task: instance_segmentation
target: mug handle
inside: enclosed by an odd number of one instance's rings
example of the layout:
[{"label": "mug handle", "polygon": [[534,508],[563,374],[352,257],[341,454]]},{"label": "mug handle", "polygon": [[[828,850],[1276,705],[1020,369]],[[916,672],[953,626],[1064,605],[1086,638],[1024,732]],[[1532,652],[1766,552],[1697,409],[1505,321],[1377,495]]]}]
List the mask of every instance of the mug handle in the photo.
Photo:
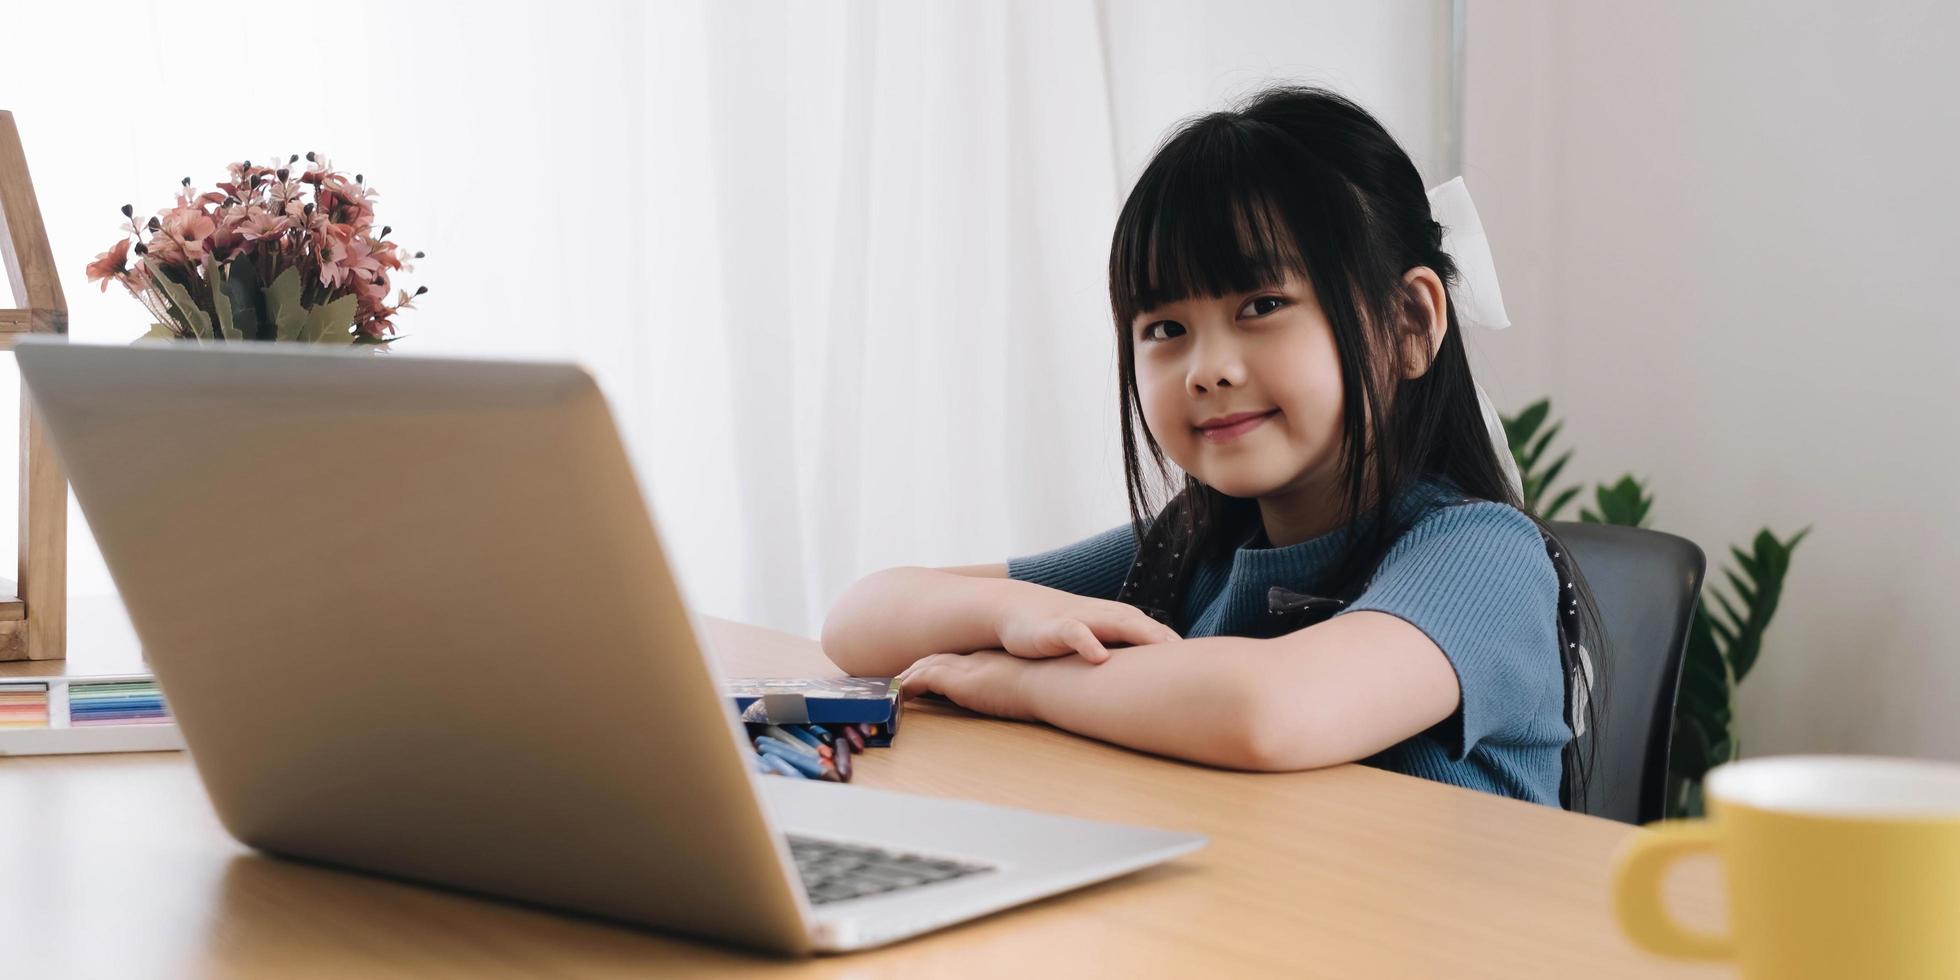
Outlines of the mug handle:
[{"label": "mug handle", "polygon": [[1613,876],[1616,914],[1621,926],[1635,944],[1651,952],[1683,959],[1719,960],[1733,957],[1733,943],[1731,937],[1683,928],[1661,903],[1660,884],[1665,871],[1678,858],[1697,852],[1715,850],[1721,836],[1716,826],[1705,820],[1665,820],[1650,825],[1632,839],[1619,858]]}]

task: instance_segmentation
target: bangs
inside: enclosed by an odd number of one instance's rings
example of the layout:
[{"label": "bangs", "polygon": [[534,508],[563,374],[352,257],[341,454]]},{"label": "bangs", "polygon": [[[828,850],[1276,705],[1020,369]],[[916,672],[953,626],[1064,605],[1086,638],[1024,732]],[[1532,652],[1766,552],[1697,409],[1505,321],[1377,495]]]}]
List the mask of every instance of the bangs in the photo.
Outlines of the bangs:
[{"label": "bangs", "polygon": [[1109,262],[1111,301],[1119,329],[1127,331],[1138,313],[1197,296],[1215,297],[1279,285],[1289,271],[1311,278],[1280,195],[1278,176],[1260,173],[1234,135],[1196,130],[1184,147],[1168,147],[1140,180],[1118,220]]}]

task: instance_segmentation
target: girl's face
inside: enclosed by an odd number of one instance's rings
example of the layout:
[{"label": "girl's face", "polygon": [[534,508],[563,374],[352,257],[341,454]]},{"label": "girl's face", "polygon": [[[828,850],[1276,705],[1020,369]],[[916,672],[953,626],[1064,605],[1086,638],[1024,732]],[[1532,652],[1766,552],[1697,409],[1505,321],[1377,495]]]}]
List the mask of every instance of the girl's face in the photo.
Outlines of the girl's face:
[{"label": "girl's face", "polygon": [[[1336,486],[1341,439],[1343,385],[1334,334],[1308,279],[1291,270],[1279,285],[1220,297],[1194,297],[1141,313],[1130,326],[1140,402],[1147,426],[1166,454],[1193,478],[1229,496],[1245,498],[1304,495],[1324,499]],[[1248,423],[1208,429],[1207,422],[1248,413],[1264,416]]]}]

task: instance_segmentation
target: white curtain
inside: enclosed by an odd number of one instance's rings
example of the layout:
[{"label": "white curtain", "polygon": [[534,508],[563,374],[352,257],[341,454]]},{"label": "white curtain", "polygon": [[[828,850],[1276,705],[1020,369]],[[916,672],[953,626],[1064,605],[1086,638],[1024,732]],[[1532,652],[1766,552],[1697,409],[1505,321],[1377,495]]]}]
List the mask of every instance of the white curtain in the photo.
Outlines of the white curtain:
[{"label": "white curtain", "polygon": [[[135,301],[83,285],[82,266],[115,240],[120,205],[160,209],[185,175],[207,189],[229,161],[316,150],[368,178],[395,239],[429,254],[406,283],[430,286],[421,308],[400,317],[401,352],[571,358],[591,368],[607,392],[689,597],[702,611],[813,635],[829,603],[856,577],[884,565],[994,562],[1106,528],[1124,517],[1105,268],[1109,235],[1122,195],[1167,125],[1276,77],[1336,84],[1372,104],[1424,162],[1435,147],[1442,4],[1046,0],[823,3],[563,0],[545,6],[350,2],[331,9],[151,2],[84,6],[0,2],[0,103],[20,125],[79,341],[121,342],[146,329]],[[112,590],[78,513],[70,585],[78,596]]]},{"label": "white curtain", "polygon": [[[662,325],[701,336],[727,365],[714,387],[724,424],[694,429],[650,425],[654,494],[666,525],[695,524],[694,567],[725,554],[718,595],[742,598],[742,616],[814,630],[828,601],[857,575],[884,565],[995,561],[1100,520],[1121,483],[1110,483],[1114,429],[1094,422],[1114,412],[1113,359],[1102,266],[1119,192],[1095,6],[1085,0],[1037,3],[805,5],[713,4],[698,12],[659,7],[649,35],[649,57],[679,75],[656,92],[705,94],[676,105],[713,138],[670,179],[656,181],[653,226],[669,249],[705,244],[698,269],[656,260],[655,287],[687,321]],[[650,377],[669,373],[657,351],[642,365]],[[681,409],[656,398],[648,407],[655,417]]]}]

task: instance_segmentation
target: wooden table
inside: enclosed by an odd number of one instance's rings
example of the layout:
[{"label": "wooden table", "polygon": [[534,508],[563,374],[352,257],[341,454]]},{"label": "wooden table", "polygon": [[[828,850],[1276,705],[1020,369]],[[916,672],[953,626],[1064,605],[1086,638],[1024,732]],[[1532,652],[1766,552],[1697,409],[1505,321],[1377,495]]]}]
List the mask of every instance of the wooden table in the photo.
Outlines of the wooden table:
[{"label": "wooden table", "polygon": [[[1654,959],[1629,947],[1611,919],[1607,888],[1610,858],[1634,828],[1358,766],[1291,774],[1234,774],[1142,755],[1044,728],[978,717],[949,706],[912,702],[896,745],[860,757],[858,784],[1196,831],[1211,837],[1208,848],[1167,865],[873,952],[794,963],[553,913],[260,856],[224,835],[184,753],[0,759],[0,976],[23,977],[834,976],[1092,976],[1581,977],[1726,975]],[[730,677],[834,674],[813,640],[708,618],[710,644]],[[1707,866],[1689,868],[1669,885],[1673,903],[1689,921],[1719,924],[1719,886]]]}]

